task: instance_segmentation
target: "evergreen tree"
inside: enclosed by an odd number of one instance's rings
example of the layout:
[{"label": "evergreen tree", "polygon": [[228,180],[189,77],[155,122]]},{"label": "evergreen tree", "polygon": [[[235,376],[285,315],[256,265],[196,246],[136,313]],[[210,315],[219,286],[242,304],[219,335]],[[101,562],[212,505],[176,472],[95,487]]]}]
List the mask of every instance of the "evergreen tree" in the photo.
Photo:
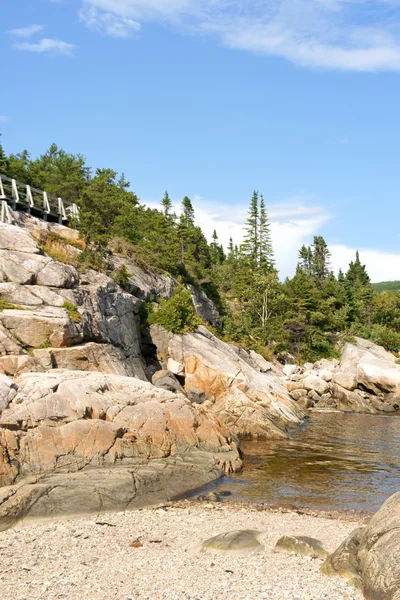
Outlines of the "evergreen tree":
[{"label": "evergreen tree", "polygon": [[254,191],[250,204],[245,229],[245,237],[241,249],[242,255],[248,260],[250,268],[254,269],[258,266],[259,252],[259,199],[258,192]]},{"label": "evergreen tree", "polygon": [[347,281],[354,285],[357,280],[361,285],[366,286],[370,283],[370,278],[366,270],[365,265],[362,265],[360,259],[358,250],[357,249],[355,261],[350,263],[349,268],[346,274]]},{"label": "evergreen tree", "polygon": [[218,236],[216,230],[214,229],[212,236],[212,241],[210,245],[211,254],[211,258],[212,264],[216,265],[217,264],[221,264],[221,248],[218,241]]},{"label": "evergreen tree", "polygon": [[194,210],[191,201],[189,197],[185,196],[182,202],[182,215],[184,223],[189,227],[194,225]]},{"label": "evergreen tree", "polygon": [[259,230],[259,266],[262,270],[264,274],[269,271],[274,267],[274,256],[270,231],[270,226],[263,196],[261,193],[260,198],[260,207]]},{"label": "evergreen tree", "polygon": [[311,265],[311,269],[312,275],[316,281],[320,283],[324,281],[329,275],[331,270],[330,267],[330,253],[327,244],[322,236],[314,236],[313,249]]},{"label": "evergreen tree", "polygon": [[172,201],[171,201],[167,191],[166,190],[163,198],[161,202],[163,209],[164,216],[167,218],[171,217],[172,213]]},{"label": "evergreen tree", "polygon": [[312,275],[312,268],[313,254],[312,250],[310,246],[306,247],[304,244],[300,249],[298,257],[300,261],[299,264],[300,268],[308,275]]}]

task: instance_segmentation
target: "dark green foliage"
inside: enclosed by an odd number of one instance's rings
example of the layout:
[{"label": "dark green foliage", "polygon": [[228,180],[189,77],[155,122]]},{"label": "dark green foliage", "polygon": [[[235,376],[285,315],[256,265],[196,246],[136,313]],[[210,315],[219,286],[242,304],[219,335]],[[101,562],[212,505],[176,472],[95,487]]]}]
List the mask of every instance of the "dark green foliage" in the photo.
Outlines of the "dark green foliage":
[{"label": "dark green foliage", "polygon": [[161,300],[157,311],[152,313],[150,317],[150,322],[155,323],[176,334],[182,333],[195,330],[202,322],[195,312],[190,293],[182,284],[175,289],[174,294],[169,300]]}]

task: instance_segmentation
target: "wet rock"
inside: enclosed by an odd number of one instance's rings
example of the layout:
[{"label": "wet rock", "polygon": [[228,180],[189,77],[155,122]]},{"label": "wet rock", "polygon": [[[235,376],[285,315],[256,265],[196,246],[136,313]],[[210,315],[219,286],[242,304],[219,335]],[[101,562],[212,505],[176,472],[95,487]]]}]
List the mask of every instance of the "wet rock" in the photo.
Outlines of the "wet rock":
[{"label": "wet rock", "polygon": [[283,536],[278,541],[274,549],[275,552],[287,552],[315,558],[326,559],[329,554],[323,547],[321,542],[319,540],[305,536]]}]

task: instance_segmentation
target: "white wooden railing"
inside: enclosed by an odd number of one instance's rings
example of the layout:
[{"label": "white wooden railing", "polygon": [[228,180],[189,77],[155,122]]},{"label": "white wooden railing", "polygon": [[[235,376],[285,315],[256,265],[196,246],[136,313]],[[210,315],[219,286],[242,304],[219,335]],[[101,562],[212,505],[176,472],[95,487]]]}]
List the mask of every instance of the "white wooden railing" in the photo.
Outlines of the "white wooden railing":
[{"label": "white wooden railing", "polygon": [[45,220],[49,218],[57,218],[60,223],[67,223],[72,219],[79,218],[79,210],[76,204],[50,195],[45,191],[39,190],[10,178],[0,174],[0,201],[1,205],[0,218],[0,222],[10,222],[12,218],[10,207],[14,210],[22,210]]}]

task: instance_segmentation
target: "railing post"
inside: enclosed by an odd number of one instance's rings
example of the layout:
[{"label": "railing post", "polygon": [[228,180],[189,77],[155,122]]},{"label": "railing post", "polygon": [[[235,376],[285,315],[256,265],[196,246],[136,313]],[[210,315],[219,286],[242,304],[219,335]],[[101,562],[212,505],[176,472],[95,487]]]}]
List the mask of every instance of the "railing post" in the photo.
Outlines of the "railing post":
[{"label": "railing post", "polygon": [[27,211],[29,215],[32,207],[34,207],[34,203],[31,189],[30,185],[26,185],[26,193],[28,204],[28,209]]},{"label": "railing post", "polygon": [[43,204],[44,214],[43,216],[44,220],[47,220],[47,214],[50,213],[50,206],[48,200],[47,192],[45,191],[43,191]]},{"label": "railing post", "polygon": [[17,203],[19,203],[19,195],[17,187],[16,180],[14,179],[12,179],[12,192],[13,204],[13,208],[15,211],[17,207]]},{"label": "railing post", "polygon": [[6,199],[6,195],[5,194],[2,179],[0,175],[0,200]]},{"label": "railing post", "polygon": [[67,220],[67,219],[63,202],[61,198],[59,196],[58,201],[58,205],[59,219],[59,223],[62,224],[63,220]]}]

